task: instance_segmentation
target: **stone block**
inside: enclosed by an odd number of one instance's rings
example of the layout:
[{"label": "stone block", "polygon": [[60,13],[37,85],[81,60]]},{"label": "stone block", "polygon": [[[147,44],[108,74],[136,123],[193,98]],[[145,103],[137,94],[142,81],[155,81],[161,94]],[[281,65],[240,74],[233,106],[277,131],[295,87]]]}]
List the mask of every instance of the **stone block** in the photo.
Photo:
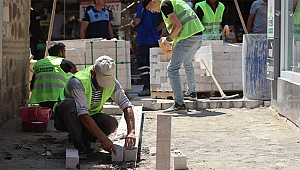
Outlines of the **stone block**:
[{"label": "stone block", "polygon": [[228,101],[221,101],[222,108],[229,109],[230,107],[230,102]]},{"label": "stone block", "polygon": [[69,169],[77,169],[77,165],[79,164],[79,159],[78,150],[76,149],[66,149],[66,168]]},{"label": "stone block", "polygon": [[156,170],[169,170],[170,168],[170,161],[171,141],[171,120],[172,116],[168,114],[158,114],[157,117],[157,128],[156,147]]},{"label": "stone block", "polygon": [[124,154],[124,147],[116,144],[113,145],[115,146],[117,153],[117,155],[114,155],[112,152],[111,156],[112,162],[123,162]]},{"label": "stone block", "polygon": [[208,108],[208,102],[202,101],[197,101],[197,107],[196,108],[197,110],[206,109]]},{"label": "stone block", "polygon": [[137,154],[138,150],[136,147],[132,149],[125,149],[124,152],[124,161],[127,162],[132,161],[136,162],[137,160]]},{"label": "stone block", "polygon": [[243,106],[243,101],[230,101],[230,107],[233,108],[242,108]]},{"label": "stone block", "polygon": [[185,153],[184,155],[180,150],[174,149],[176,150],[172,150],[171,152],[170,165],[172,170],[182,170],[187,168],[186,157]]},{"label": "stone block", "polygon": [[271,101],[264,101],[264,106],[267,107],[271,106]]},{"label": "stone block", "polygon": [[258,101],[256,100],[247,100],[243,101],[245,107],[249,109],[252,109],[258,107]]}]

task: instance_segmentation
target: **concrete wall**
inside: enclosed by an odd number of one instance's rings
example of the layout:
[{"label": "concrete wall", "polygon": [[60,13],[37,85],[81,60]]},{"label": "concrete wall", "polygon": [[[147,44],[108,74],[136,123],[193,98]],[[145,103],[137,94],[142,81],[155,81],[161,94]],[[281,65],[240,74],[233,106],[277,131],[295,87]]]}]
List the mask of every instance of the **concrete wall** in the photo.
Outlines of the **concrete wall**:
[{"label": "concrete wall", "polygon": [[0,80],[0,125],[6,121],[14,117],[19,115],[19,107],[27,105],[26,104],[29,93],[28,85],[28,81],[29,57],[29,34],[30,12],[30,0],[3,0],[3,9],[1,9],[2,13],[3,20],[2,27],[2,38],[0,37],[1,42],[2,40],[2,64],[0,67],[2,70],[2,77]]},{"label": "concrete wall", "polygon": [[300,127],[300,111],[299,113],[300,105],[300,85],[292,82],[292,81],[281,78],[278,79],[277,102],[278,112],[282,115],[284,116],[294,123],[299,127]]}]

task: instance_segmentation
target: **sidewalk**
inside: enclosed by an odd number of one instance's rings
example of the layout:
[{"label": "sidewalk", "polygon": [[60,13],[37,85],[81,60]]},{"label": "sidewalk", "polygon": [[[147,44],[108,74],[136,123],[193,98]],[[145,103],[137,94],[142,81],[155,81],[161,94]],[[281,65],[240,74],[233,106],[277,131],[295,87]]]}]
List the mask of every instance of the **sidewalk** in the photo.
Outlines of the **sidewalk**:
[{"label": "sidewalk", "polygon": [[[177,148],[186,155],[187,161],[187,168],[190,170],[204,170],[208,169],[223,170],[247,170],[251,169],[256,170],[271,170],[276,169],[293,170],[300,169],[300,131],[291,123],[286,122],[284,118],[279,117],[275,111],[268,107],[259,107],[252,109],[243,108],[217,109],[203,109],[191,110],[185,114],[172,114],[172,136],[171,149]],[[28,132],[22,132],[22,127],[21,118],[17,116],[15,119],[6,123],[0,127],[0,169],[65,169],[65,149],[74,147],[67,140],[67,133],[60,132],[54,129],[52,119],[48,123],[48,128],[47,132],[40,133]],[[156,136],[156,115],[162,111],[157,111],[144,111],[140,160],[137,164],[137,169],[146,170],[155,170]],[[80,162],[80,169],[118,169],[116,165],[111,163],[109,154],[101,150],[100,142],[91,144],[98,152],[88,155],[88,159]],[[48,156],[40,155],[45,151],[44,146],[52,153]],[[132,165],[124,164],[119,169],[131,169]],[[136,95],[140,89],[136,88],[129,95]],[[134,101],[141,101],[146,99],[135,96]],[[22,148],[14,149],[17,144],[22,144]],[[122,116],[119,113],[115,115],[118,119]],[[172,103],[172,100],[164,100],[168,103]],[[7,155],[11,155],[11,159],[6,159]],[[148,97],[147,100],[157,101]]]}]

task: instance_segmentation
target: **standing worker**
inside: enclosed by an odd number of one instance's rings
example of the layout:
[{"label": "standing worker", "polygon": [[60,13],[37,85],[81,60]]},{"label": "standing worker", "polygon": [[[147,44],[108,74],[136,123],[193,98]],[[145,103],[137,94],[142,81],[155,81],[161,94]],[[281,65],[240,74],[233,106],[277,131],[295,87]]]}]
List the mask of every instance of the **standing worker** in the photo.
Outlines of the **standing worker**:
[{"label": "standing worker", "polygon": [[147,10],[146,10],[142,12],[143,8],[143,4],[141,2],[137,7],[136,14],[136,18],[130,22],[132,27],[136,27],[137,35],[137,43],[138,45],[136,54],[137,62],[138,69],[141,80],[144,86],[142,91],[138,92],[138,96],[150,96],[150,63],[149,59],[150,53],[150,48],[155,47],[159,47],[158,42],[160,35],[159,37],[159,32],[162,28],[157,27],[157,22],[159,19],[162,20],[162,17],[160,13],[153,13]]},{"label": "standing worker", "polygon": [[115,78],[115,72],[116,66],[114,60],[107,56],[101,56],[95,60],[94,65],[78,72],[69,79],[64,89],[62,90],[54,110],[54,125],[57,130],[62,131],[69,132],[68,137],[70,143],[73,143],[74,147],[78,150],[80,159],[86,159],[87,157],[86,153],[92,152],[91,143],[89,142],[94,142],[98,139],[101,143],[102,148],[108,152],[116,154],[116,150],[111,140],[107,136],[115,131],[118,126],[118,121],[113,117],[102,112],[104,103],[110,98],[114,100],[124,112],[124,117],[127,124],[127,134],[125,140],[125,148],[130,149],[134,147],[136,142],[135,129],[135,123],[134,114],[131,103],[126,96],[119,82]]},{"label": "standing worker", "polygon": [[39,52],[37,48],[37,44],[39,44],[42,37],[42,31],[40,23],[41,17],[41,13],[44,5],[42,0],[37,0],[32,2],[32,6],[33,10],[30,11],[30,25],[29,29],[30,35],[30,46],[31,52],[34,57],[35,60],[38,60],[43,58],[44,56],[39,55]]},{"label": "standing worker", "polygon": [[109,40],[113,38],[113,32],[112,27],[110,21],[110,17],[108,9],[105,8],[106,0],[94,0],[95,6],[86,11],[83,17],[81,25],[80,36],[81,39],[96,38],[101,38]]},{"label": "standing worker", "polygon": [[[62,32],[66,32],[64,30],[64,26],[66,22],[65,16],[61,13],[62,8],[62,4],[59,2],[57,2],[55,11],[53,27],[52,31],[51,40],[52,41],[57,41],[62,40]],[[50,20],[51,18],[51,13],[48,13],[47,16],[47,20]],[[49,28],[48,29],[47,27],[45,36],[49,35],[48,34]],[[45,39],[47,39],[46,36]]]},{"label": "standing worker", "polygon": [[250,11],[250,14],[248,18],[247,25],[247,29],[248,33],[261,34],[266,34],[267,32],[267,25],[268,21],[267,20],[268,4],[268,0],[257,0],[252,3]]},{"label": "standing worker", "polygon": [[43,107],[47,107],[52,109],[58,98],[60,92],[64,87],[66,83],[66,77],[68,76],[68,72],[75,74],[78,70],[74,63],[65,59],[66,55],[65,44],[58,42],[54,42],[50,44],[48,52],[49,56],[37,61],[34,66],[34,74],[32,83],[34,83],[30,100],[30,104],[38,104]]},{"label": "standing worker", "polygon": [[221,26],[223,27],[226,34],[229,34],[229,26],[224,24],[224,17],[223,12],[224,14],[225,7],[222,3],[217,0],[206,0],[204,1],[195,3],[195,11],[197,15],[202,23],[205,29],[203,33],[202,38],[206,40],[220,40],[221,38]]},{"label": "standing worker", "polygon": [[[174,94],[174,104],[169,108],[163,111],[164,113],[170,112],[174,112],[187,111],[184,102],[184,96],[192,99],[196,99],[196,82],[193,64],[193,58],[197,51],[201,47],[202,41],[202,32],[204,28],[201,22],[195,13],[187,3],[182,0],[144,0],[143,2],[144,8],[153,12],[161,12],[162,14],[165,25],[169,34],[168,37],[162,37],[161,40],[163,46],[167,46],[167,49],[171,49],[172,40],[175,46],[173,50],[172,56],[167,68],[171,86]],[[184,95],[181,87],[181,82],[179,74],[179,70],[182,64],[183,64],[187,76],[188,86]]]}]

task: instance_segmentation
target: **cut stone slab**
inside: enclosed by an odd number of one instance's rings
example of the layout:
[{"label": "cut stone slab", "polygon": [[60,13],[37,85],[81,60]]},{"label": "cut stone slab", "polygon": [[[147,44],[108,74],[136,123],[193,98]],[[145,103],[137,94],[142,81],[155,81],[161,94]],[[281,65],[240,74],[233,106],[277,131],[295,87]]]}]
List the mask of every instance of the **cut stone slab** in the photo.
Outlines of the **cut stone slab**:
[{"label": "cut stone slab", "polygon": [[69,169],[77,169],[77,165],[79,164],[79,159],[78,150],[76,149],[66,149],[66,168]]},{"label": "cut stone slab", "polygon": [[[125,139],[118,140],[114,142],[113,142],[115,146],[120,146],[120,148],[118,147],[120,151],[121,152],[123,151],[123,157],[121,153],[120,152],[120,156],[119,154],[115,157],[113,158],[112,156],[112,161],[115,162],[123,162],[132,161],[136,162],[137,160],[137,158],[139,143],[141,135],[142,117],[143,115],[142,110],[142,106],[134,106],[133,109],[134,114],[135,118],[135,127],[136,143],[134,148],[129,150],[124,148],[125,143]],[[119,123],[118,130],[117,128],[116,136],[119,136],[123,134],[127,135],[127,125],[123,114],[121,119]]]}]

